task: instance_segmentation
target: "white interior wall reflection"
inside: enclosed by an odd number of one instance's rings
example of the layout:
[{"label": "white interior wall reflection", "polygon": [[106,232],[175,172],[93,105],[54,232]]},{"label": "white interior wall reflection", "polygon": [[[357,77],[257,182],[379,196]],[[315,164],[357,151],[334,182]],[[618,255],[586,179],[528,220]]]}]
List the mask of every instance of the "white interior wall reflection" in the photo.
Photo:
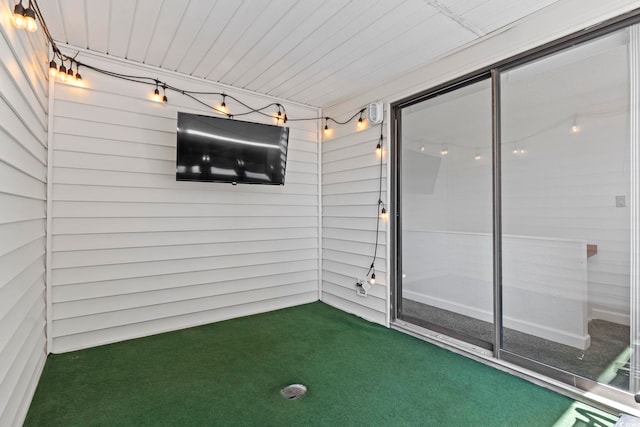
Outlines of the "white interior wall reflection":
[{"label": "white interior wall reflection", "polygon": [[[581,348],[588,346],[587,320],[599,318],[625,324],[629,323],[629,208],[616,206],[616,195],[629,199],[628,146],[628,72],[625,31],[608,36],[503,74],[502,123],[503,272],[505,287],[505,326]],[[479,143],[481,136],[489,134],[491,121],[478,112],[490,101],[488,86],[472,85],[427,103],[418,104],[403,110],[403,137],[404,169],[403,192],[403,296],[488,321],[492,318],[491,284],[492,280],[491,253],[492,211],[490,146]],[[454,293],[451,285],[428,286],[429,278],[454,276],[458,276]],[[585,244],[598,244],[598,254],[587,260]],[[436,249],[439,243],[446,236],[446,251]]]},{"label": "white interior wall reflection", "polygon": [[[587,279],[584,287],[574,283],[570,301],[587,306],[583,321],[598,318],[629,325],[629,212],[628,203],[630,190],[629,165],[629,80],[626,29],[585,44],[503,74],[502,81],[502,178],[503,230],[504,234],[549,237],[597,245],[597,254],[584,260]],[[582,294],[587,301],[579,301]]]}]

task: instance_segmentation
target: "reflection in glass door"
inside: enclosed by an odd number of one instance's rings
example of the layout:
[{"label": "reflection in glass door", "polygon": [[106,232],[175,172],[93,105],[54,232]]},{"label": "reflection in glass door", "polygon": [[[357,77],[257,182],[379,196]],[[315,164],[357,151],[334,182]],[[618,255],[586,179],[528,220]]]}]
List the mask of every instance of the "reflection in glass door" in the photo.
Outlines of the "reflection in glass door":
[{"label": "reflection in glass door", "polygon": [[507,360],[510,354],[519,356],[517,363],[536,362],[531,367],[552,376],[569,380],[589,380],[627,391],[630,385],[630,173],[629,100],[630,86],[628,30],[624,29],[508,71],[501,74],[502,191],[503,347]]},{"label": "reflection in glass door", "polygon": [[456,88],[402,108],[400,134],[400,204],[401,220],[399,240],[401,247],[401,287],[397,287],[398,317],[407,322],[454,337],[491,350],[493,341],[492,204],[492,163],[491,86],[488,77],[479,81]]},{"label": "reflection in glass door", "polygon": [[463,82],[405,99],[394,105],[395,144],[393,170],[395,216],[393,226],[394,263],[394,319],[400,327],[415,325],[466,342],[460,346],[466,350],[491,349],[495,358],[562,381],[580,389],[630,405],[640,396],[640,133],[640,23],[625,27],[622,20],[607,33],[604,28],[551,48],[509,61],[491,70],[492,80],[484,72]]}]

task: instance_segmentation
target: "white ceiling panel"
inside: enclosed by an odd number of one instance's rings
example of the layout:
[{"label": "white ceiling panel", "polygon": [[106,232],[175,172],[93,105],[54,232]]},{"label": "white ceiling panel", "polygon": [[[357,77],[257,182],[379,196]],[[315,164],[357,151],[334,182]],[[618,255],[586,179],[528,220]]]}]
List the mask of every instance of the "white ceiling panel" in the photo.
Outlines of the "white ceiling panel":
[{"label": "white ceiling panel", "polygon": [[108,51],[110,21],[109,17],[111,8],[110,1],[92,1],[85,3],[87,18],[87,23],[86,27],[87,31],[87,45],[79,47],[89,47],[93,50],[104,53]]},{"label": "white ceiling panel", "polygon": [[186,74],[191,75],[205,57],[211,50],[224,30],[230,32],[238,30],[235,28],[228,28],[229,21],[231,21],[243,2],[233,1],[219,1],[208,16],[206,21],[198,34],[192,43],[182,47],[185,51],[185,55],[177,65],[176,71]]},{"label": "white ceiling panel", "polygon": [[163,2],[156,0],[138,0],[129,42],[127,51],[126,58],[138,62],[143,62],[152,39],[157,30],[160,11]]},{"label": "white ceiling panel", "polygon": [[[127,1],[111,0],[111,9],[109,15],[109,41],[108,48],[106,53],[121,58],[126,58],[132,32],[133,22],[138,3],[137,1]],[[69,43],[73,45],[78,45],[70,39]],[[69,18],[65,15],[64,19],[66,22]],[[68,25],[75,25],[71,21]],[[64,1],[59,2],[64,4]]]},{"label": "white ceiling panel", "polygon": [[[260,85],[268,93],[288,83],[291,78],[301,73],[308,73],[311,67],[319,67],[327,56],[332,54],[340,46],[354,39],[360,39],[366,43],[366,38],[372,36],[366,32],[379,20],[380,20],[396,6],[393,1],[383,0],[371,3],[371,7],[362,10],[361,5],[355,1],[349,4],[344,11],[326,24],[324,30],[326,37],[322,38],[317,37],[313,39],[313,43],[299,44],[287,55],[287,61],[281,61],[276,63],[262,74],[255,83]],[[353,19],[354,13],[358,18]]]},{"label": "white ceiling panel", "polygon": [[[173,38],[160,63],[160,67],[166,69],[176,71],[188,49],[194,42],[212,13],[216,3],[210,0],[191,0],[188,3],[186,11],[179,21],[174,14],[174,19],[179,22]],[[187,3],[182,0],[177,0],[183,3]]]},{"label": "white ceiling panel", "polygon": [[[258,85],[251,84],[262,75],[262,73],[281,61],[292,62],[289,58],[290,52],[294,50],[297,45],[309,43],[309,40],[315,37],[324,37],[324,31],[323,30],[325,23],[335,17],[340,10],[347,6],[348,0],[329,0],[325,2],[318,2],[318,8],[312,13],[305,16],[304,14],[299,12],[290,18],[295,21],[289,26],[290,30],[278,43],[267,50],[261,60],[252,67],[246,69],[242,75],[232,84],[247,88],[255,91]],[[301,6],[306,5],[302,1]]]},{"label": "white ceiling panel", "polygon": [[[395,8],[385,15],[383,19],[375,21],[365,32],[365,36],[361,39],[350,39],[337,46],[326,59],[315,70],[297,75],[288,82],[287,87],[283,92],[283,97],[293,97],[311,89],[313,85],[321,83],[324,89],[333,89],[333,87],[326,84],[328,78],[337,73],[343,73],[346,69],[350,70],[348,78],[358,79],[360,72],[365,71],[357,64],[367,63],[365,69],[369,67],[377,68],[383,62],[392,62],[398,59],[395,53],[397,48],[396,43],[409,30],[426,22],[437,13],[430,5],[417,3],[419,7],[414,9],[412,14],[407,16],[406,12],[401,8]],[[412,46],[419,50],[421,44],[418,40],[410,40]],[[379,62],[370,61],[375,57],[385,59]],[[408,69],[398,65],[401,69]]]},{"label": "white ceiling panel", "polygon": [[164,0],[158,16],[156,26],[152,37],[153,43],[149,42],[147,51],[143,61],[144,63],[155,66],[160,66],[170,46],[172,41],[175,37],[181,22],[187,9],[188,4],[182,0]]},{"label": "white ceiling panel", "polygon": [[265,67],[261,68],[262,73],[269,71],[273,65],[278,64],[276,55],[282,50],[281,44],[282,40],[287,38],[300,23],[300,16],[307,14],[313,15],[322,5],[319,1],[314,6],[310,5],[306,5],[301,2],[297,2],[290,9],[281,11],[281,17],[275,25],[268,32],[265,36],[261,38],[253,48],[224,75],[224,81],[240,86],[239,79],[243,76],[250,70],[257,67],[257,63],[262,60],[267,55],[273,55],[272,63],[276,62],[269,67]]},{"label": "white ceiling panel", "polygon": [[52,35],[58,42],[174,71],[311,105],[327,107],[393,78],[514,22],[558,0],[209,0],[48,0],[39,5]]},{"label": "white ceiling panel", "polygon": [[230,41],[229,46],[226,50],[225,54],[217,60],[213,60],[213,66],[205,75],[224,79],[228,72],[236,66],[241,60],[249,55],[256,47],[261,40],[275,27],[282,17],[282,11],[290,8],[294,6],[296,0],[280,0],[270,2],[262,11],[259,22],[249,26],[242,36]]},{"label": "white ceiling panel", "polygon": [[247,2],[243,2],[240,7],[233,16],[226,24],[226,28],[232,28],[236,30],[232,31],[223,31],[209,50],[207,54],[191,74],[202,77],[208,77],[217,64],[223,61],[225,57],[230,51],[241,52],[248,48],[245,44],[247,40],[246,36],[250,29],[256,29],[260,32],[273,25],[273,21],[267,17],[265,11],[272,6],[269,1],[263,1],[257,4]]},{"label": "white ceiling panel", "polygon": [[65,34],[68,40],[74,40],[81,46],[88,46],[87,35],[87,23],[84,0],[69,0],[60,3],[60,12],[63,16],[72,18],[68,21],[66,20],[63,22]]}]

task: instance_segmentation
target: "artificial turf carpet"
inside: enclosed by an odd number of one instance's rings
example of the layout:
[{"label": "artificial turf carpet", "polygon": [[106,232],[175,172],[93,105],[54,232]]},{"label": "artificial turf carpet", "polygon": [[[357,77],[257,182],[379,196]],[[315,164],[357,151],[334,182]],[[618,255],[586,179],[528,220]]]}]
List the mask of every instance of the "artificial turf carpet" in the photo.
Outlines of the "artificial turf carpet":
[{"label": "artificial turf carpet", "polygon": [[[375,325],[318,302],[286,309],[49,357],[25,422],[28,426],[311,426],[612,426],[616,418],[548,390],[399,332]],[[294,382],[308,386],[307,394],[299,400],[285,400],[279,393],[281,388]]]}]

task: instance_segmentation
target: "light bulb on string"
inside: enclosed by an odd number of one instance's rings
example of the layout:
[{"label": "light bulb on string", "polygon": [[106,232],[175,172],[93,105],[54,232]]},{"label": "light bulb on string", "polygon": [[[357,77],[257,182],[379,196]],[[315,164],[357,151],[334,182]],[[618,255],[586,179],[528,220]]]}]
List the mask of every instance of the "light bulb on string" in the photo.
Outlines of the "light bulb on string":
[{"label": "light bulb on string", "polygon": [[65,66],[64,65],[64,61],[62,61],[57,73],[57,77],[60,78],[58,79],[64,82],[66,80],[67,76],[67,70]]},{"label": "light bulb on string", "polygon": [[31,2],[29,2],[29,6],[25,9],[24,14],[24,18],[25,22],[24,27],[27,31],[31,32],[35,32],[37,29],[36,15],[34,10],[31,6]]},{"label": "light bulb on string", "polygon": [[162,103],[166,105],[168,101],[168,99],[166,95],[166,86],[167,85],[163,84],[163,92]]},{"label": "light bulb on string", "polygon": [[22,4],[22,0],[20,2],[14,6],[14,10],[12,20],[14,26],[19,29],[24,29],[26,25],[25,12],[24,6]]},{"label": "light bulb on string", "polygon": [[328,117],[325,117],[325,121],[324,132],[325,135],[329,135],[330,131],[329,127],[328,126]]},{"label": "light bulb on string", "polygon": [[359,118],[357,122],[357,129],[360,130],[364,129],[365,125],[365,123],[362,116],[363,112],[361,109]]},{"label": "light bulb on string", "polygon": [[157,79],[155,83],[155,88],[152,96],[152,100],[156,102],[161,102],[162,98],[160,96],[158,83],[159,83]]},{"label": "light bulb on string", "polygon": [[224,94],[222,94],[222,101],[220,105],[219,105],[217,109],[224,114],[228,115],[229,117],[229,111],[226,105],[226,95]]},{"label": "light bulb on string", "polygon": [[79,72],[79,67],[80,65],[78,63],[76,70],[75,79],[77,83],[82,83],[82,77]]},{"label": "light bulb on string", "polygon": [[448,149],[445,147],[443,147],[440,152],[441,155],[444,156],[448,155]]},{"label": "light bulb on string", "polygon": [[571,127],[571,132],[574,133],[578,133],[580,131],[580,127],[577,123],[576,119],[574,117],[573,123]]},{"label": "light bulb on string", "polygon": [[65,78],[65,81],[70,82],[72,82],[74,78],[74,73],[72,68],[73,64],[74,63],[70,61],[70,64],[68,69],[67,70],[67,74]]},{"label": "light bulb on string", "polygon": [[388,219],[388,214],[385,207],[383,206],[380,212],[380,218],[385,221]]},{"label": "light bulb on string", "polygon": [[376,156],[381,158],[383,154],[382,145],[382,137],[381,135],[376,146],[375,153],[376,151]]},{"label": "light bulb on string", "polygon": [[369,282],[371,285],[375,285],[376,281],[375,274],[375,272],[372,272],[370,278]]},{"label": "light bulb on string", "polygon": [[49,68],[49,74],[51,77],[55,77],[57,75],[58,69],[57,64],[55,61],[55,57],[50,61]]}]

